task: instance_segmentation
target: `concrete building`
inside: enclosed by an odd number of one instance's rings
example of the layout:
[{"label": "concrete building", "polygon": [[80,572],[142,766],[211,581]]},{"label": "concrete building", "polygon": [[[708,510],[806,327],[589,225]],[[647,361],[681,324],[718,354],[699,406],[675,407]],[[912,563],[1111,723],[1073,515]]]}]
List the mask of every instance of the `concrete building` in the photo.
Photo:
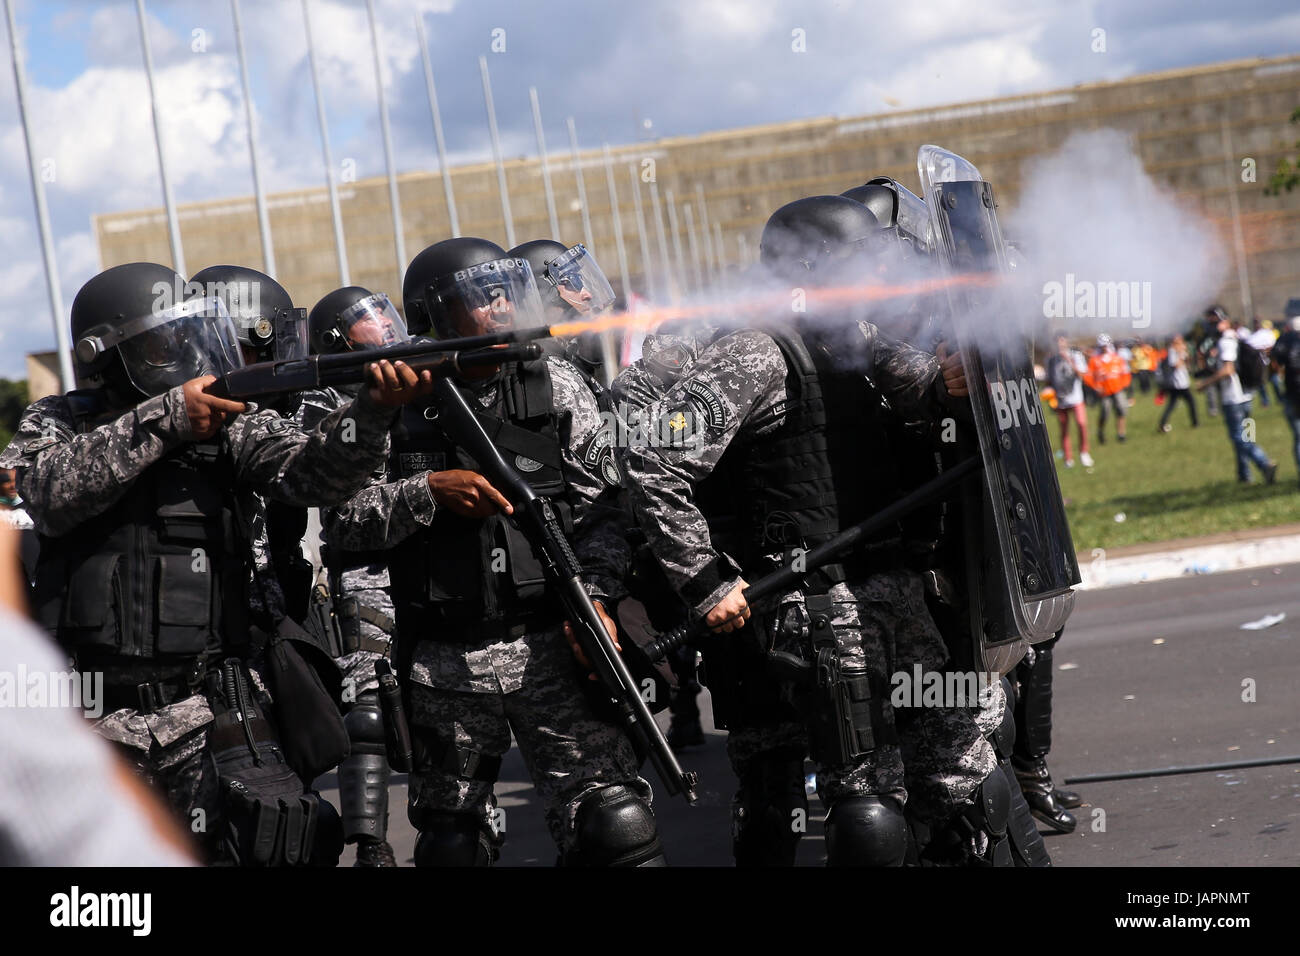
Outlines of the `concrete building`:
[{"label": "concrete building", "polygon": [[[633,291],[660,297],[667,295],[666,274],[679,277],[687,290],[696,284],[696,257],[703,274],[747,264],[757,256],[759,233],[768,213],[789,200],[814,193],[837,193],[874,175],[890,175],[916,190],[915,152],[922,143],[937,143],[969,157],[996,186],[1002,203],[1015,205],[1024,161],[1057,148],[1075,129],[1114,128],[1132,133],[1148,173],[1220,225],[1226,250],[1235,249],[1231,205],[1235,193],[1250,296],[1238,285],[1236,267],[1219,297],[1237,315],[1249,300],[1260,317],[1280,317],[1284,302],[1300,292],[1300,193],[1265,196],[1267,179],[1300,133],[1287,119],[1300,102],[1300,55],[1222,63],[1064,89],[941,107],[848,118],[826,117],[640,143],[613,149],[613,170]],[[308,306],[339,284],[327,195],[323,186],[270,196],[270,213],[279,277],[298,302]],[[340,197],[352,282],[400,297],[386,179],[376,178],[342,184]],[[262,264],[254,204],[250,197],[182,205],[179,214],[186,260],[192,271],[216,263]],[[103,267],[140,259],[170,262],[163,209],[97,215],[94,225]],[[406,247],[410,254],[450,234],[439,174],[409,171],[398,178]],[[505,241],[494,164],[484,163],[451,170],[462,232]],[[518,158],[505,164],[517,239],[545,237],[549,231],[539,160]],[[606,172],[601,151],[580,153],[593,230],[592,247],[620,291]],[[582,241],[583,229],[572,156],[552,149],[550,162],[564,242]],[[1257,182],[1242,182],[1242,160],[1254,159]],[[645,229],[640,237],[633,182],[639,187]],[[668,240],[660,245],[655,216],[660,215]],[[663,209],[671,192],[676,216]],[[659,206],[652,204],[651,179],[657,187]]]}]

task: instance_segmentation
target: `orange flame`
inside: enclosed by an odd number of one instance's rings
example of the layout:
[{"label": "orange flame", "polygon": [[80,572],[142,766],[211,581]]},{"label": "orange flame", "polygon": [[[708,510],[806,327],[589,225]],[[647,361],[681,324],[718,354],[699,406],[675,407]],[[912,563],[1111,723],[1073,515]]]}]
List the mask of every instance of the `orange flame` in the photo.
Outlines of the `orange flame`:
[{"label": "orange flame", "polygon": [[[660,306],[607,314],[591,319],[559,323],[549,327],[552,337],[569,337],[591,332],[596,333],[618,330],[647,331],[665,322],[685,320],[715,320],[724,315],[740,317],[770,315],[777,310],[789,308],[790,294],[780,289],[702,305]],[[995,285],[1005,278],[998,274],[979,273],[927,280],[901,285],[863,285],[807,290],[806,299],[808,306],[840,306],[857,303],[874,302],[931,294],[950,287]]]}]

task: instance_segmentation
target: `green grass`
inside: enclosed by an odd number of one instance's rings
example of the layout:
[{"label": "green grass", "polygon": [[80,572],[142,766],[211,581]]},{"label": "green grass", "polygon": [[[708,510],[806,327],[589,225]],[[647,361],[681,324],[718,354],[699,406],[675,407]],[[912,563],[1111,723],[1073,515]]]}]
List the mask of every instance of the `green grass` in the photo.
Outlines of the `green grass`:
[{"label": "green grass", "polygon": [[[1094,467],[1066,469],[1060,457],[1055,461],[1076,550],[1086,556],[1091,550],[1290,523],[1300,521],[1300,501],[1292,435],[1279,403],[1261,409],[1257,395],[1252,408],[1257,442],[1279,466],[1276,485],[1266,487],[1252,464],[1252,477],[1260,484],[1242,485],[1236,481],[1235,458],[1222,417],[1208,417],[1203,394],[1196,394],[1200,427],[1192,429],[1185,405],[1180,404],[1169,421],[1174,431],[1162,435],[1156,430],[1163,407],[1154,405],[1153,394],[1136,392],[1137,404],[1128,410],[1128,441],[1122,445],[1116,441],[1113,415],[1107,426],[1107,444],[1097,442],[1098,409],[1088,408],[1088,424]],[[1044,405],[1053,448],[1059,450],[1059,429],[1055,413]],[[1078,457],[1077,434],[1072,424],[1072,452]]]}]

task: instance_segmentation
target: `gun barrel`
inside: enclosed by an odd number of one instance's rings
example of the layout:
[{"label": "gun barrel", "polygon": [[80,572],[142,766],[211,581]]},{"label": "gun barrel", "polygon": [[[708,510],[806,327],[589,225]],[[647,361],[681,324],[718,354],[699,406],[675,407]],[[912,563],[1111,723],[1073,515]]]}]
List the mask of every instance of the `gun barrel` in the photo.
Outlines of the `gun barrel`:
[{"label": "gun barrel", "polygon": [[509,330],[474,336],[442,340],[423,339],[380,348],[320,355],[316,358],[322,370],[348,367],[384,360],[394,361],[439,353],[456,352],[462,353],[502,345],[516,345],[552,336],[549,326],[529,329]]}]

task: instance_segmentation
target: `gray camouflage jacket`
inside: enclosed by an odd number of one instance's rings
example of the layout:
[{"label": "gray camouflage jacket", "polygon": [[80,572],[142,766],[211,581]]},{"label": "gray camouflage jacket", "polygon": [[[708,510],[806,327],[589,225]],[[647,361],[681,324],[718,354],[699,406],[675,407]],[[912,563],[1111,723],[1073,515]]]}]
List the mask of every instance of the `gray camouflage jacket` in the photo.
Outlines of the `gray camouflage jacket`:
[{"label": "gray camouflage jacket", "polygon": [[[62,536],[113,505],[150,466],[193,438],[180,385],[141,403],[106,423],[79,434],[71,407],[65,396],[49,396],[26,409],[13,440],[0,456],[0,467],[16,468],[18,485],[40,534]],[[289,504],[306,507],[334,504],[361,486],[383,455],[395,410],[375,405],[364,391],[354,403],[335,412],[309,433],[275,413],[250,404],[248,411],[235,417],[225,428],[242,492],[260,492]]]},{"label": "gray camouflage jacket", "polygon": [[[787,363],[775,341],[762,330],[748,328],[727,333],[708,344],[702,335],[697,343],[684,336],[647,337],[641,362],[625,371],[613,385],[620,410],[638,409],[644,428],[628,428],[629,440],[617,453],[634,516],[671,583],[698,615],[705,615],[740,582],[740,570],[734,559],[713,549],[705,518],[694,501],[692,487],[711,473],[733,441],[769,435],[785,421]],[[858,322],[864,343],[855,363],[872,380],[896,412],[908,418],[931,417],[940,409],[939,361],[934,356],[883,336],[871,323]],[[656,425],[681,423],[692,432],[676,444],[655,440],[666,433]],[[675,364],[683,370],[674,378],[670,373]]]},{"label": "gray camouflage jacket", "polygon": [[[562,472],[574,505],[573,548],[584,569],[583,583],[591,596],[609,601],[622,597],[628,558],[626,511],[620,505],[620,488],[614,482],[613,457],[602,437],[610,435],[608,423],[603,421],[593,393],[576,369],[564,359],[547,357],[562,449]],[[389,482],[387,472],[345,503],[322,514],[323,537],[327,544],[341,549],[363,551],[392,547],[415,533],[431,526],[437,507],[428,484],[428,472]],[[495,379],[483,384],[476,394],[481,406],[488,409],[496,400],[498,384]]]}]

